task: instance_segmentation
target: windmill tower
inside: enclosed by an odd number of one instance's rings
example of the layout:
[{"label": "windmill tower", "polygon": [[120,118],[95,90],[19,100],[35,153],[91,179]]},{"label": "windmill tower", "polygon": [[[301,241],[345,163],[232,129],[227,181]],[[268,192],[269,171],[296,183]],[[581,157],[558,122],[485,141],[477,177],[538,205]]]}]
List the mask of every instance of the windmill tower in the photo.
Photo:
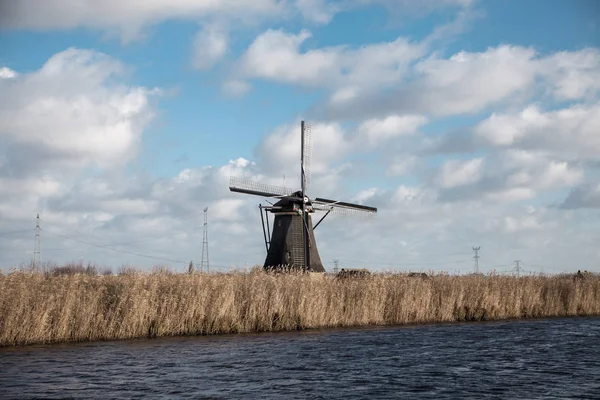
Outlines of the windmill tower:
[{"label": "windmill tower", "polygon": [[[312,146],[310,129],[302,120],[301,125],[301,147],[300,190],[293,191],[287,188],[259,183],[251,180],[234,177],[230,178],[230,191],[278,199],[276,203],[270,206],[259,205],[267,253],[264,265],[265,269],[278,268],[288,266],[295,269],[306,270],[316,272],[325,272],[315,241],[314,231],[329,213],[373,216],[377,212],[377,208],[321,198],[310,199],[307,194],[307,190],[310,183],[310,166]],[[313,227],[311,214],[319,211],[326,212]],[[268,212],[274,213],[273,230],[269,233],[269,225]],[[265,232],[264,211],[267,223]]]}]

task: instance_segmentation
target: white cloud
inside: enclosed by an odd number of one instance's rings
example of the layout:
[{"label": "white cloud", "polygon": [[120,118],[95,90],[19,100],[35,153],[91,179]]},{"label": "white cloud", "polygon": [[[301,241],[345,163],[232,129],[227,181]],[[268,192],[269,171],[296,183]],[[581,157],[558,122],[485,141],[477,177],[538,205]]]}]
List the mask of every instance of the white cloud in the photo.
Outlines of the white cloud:
[{"label": "white cloud", "polygon": [[451,160],[444,163],[442,167],[440,175],[438,178],[439,185],[443,188],[452,188],[465,185],[473,184],[481,179],[483,171],[483,158],[477,158],[467,161]]},{"label": "white cloud", "polygon": [[354,99],[358,96],[359,92],[357,88],[351,87],[345,87],[338,90],[333,93],[330,100],[333,104],[339,104]]},{"label": "white cloud", "polygon": [[424,59],[414,58],[415,64],[410,70],[388,81],[385,91],[379,90],[377,78],[372,84],[362,84],[360,96],[341,83],[334,81],[332,96],[325,104],[316,106],[314,111],[331,119],[349,119],[381,117],[392,113],[407,114],[423,114],[429,116],[445,116],[477,113],[494,107],[523,105],[539,95],[541,99],[564,100],[593,99],[600,89],[596,82],[600,80],[600,50],[592,48],[550,54],[542,56],[532,48],[510,45],[501,45],[482,52],[459,51],[446,59],[435,53]]},{"label": "white cloud", "polygon": [[105,55],[96,52],[72,48],[51,57],[38,72],[18,76],[8,85],[0,80],[0,134],[16,146],[30,146],[62,162],[70,162],[80,165],[94,164],[105,167],[124,163],[135,155],[141,138],[142,131],[153,115],[149,97],[155,92],[145,88],[109,83],[123,74],[123,68],[119,63]]},{"label": "white cloud", "polygon": [[462,161],[452,160],[444,163],[435,181],[441,189],[439,198],[443,201],[462,201],[475,199],[498,203],[510,203],[535,198],[547,192],[557,189],[573,187],[583,182],[585,177],[585,168],[578,163],[557,159],[549,152],[533,152],[521,150],[505,150],[501,149],[487,153],[484,157],[468,161]]},{"label": "white cloud", "polygon": [[99,208],[107,213],[105,215],[123,214],[124,213],[133,215],[137,214],[141,214],[145,215],[157,212],[159,204],[153,200],[120,198],[122,199],[108,199],[104,200]]},{"label": "white cloud", "polygon": [[341,7],[339,4],[325,0],[296,0],[296,6],[305,20],[311,21],[322,24],[326,24],[330,22],[335,14],[340,11]]},{"label": "white cloud", "polygon": [[561,100],[575,100],[583,98],[593,98],[600,90],[600,51],[597,49],[587,48],[579,51],[571,52],[564,51],[556,53],[540,61],[540,65],[541,74],[546,76],[548,85],[556,99]]},{"label": "white cloud", "polygon": [[381,189],[377,188],[371,188],[360,191],[352,200],[359,204],[363,204],[374,197],[376,195],[382,193]]},{"label": "white cloud", "polygon": [[[299,180],[299,167],[301,147],[300,123],[291,125],[286,125],[274,130],[271,134],[264,137],[257,150],[263,167],[269,172],[276,171],[286,175],[295,185]],[[331,164],[347,155],[352,149],[352,145],[341,127],[337,124],[319,124],[313,124],[311,130],[313,151],[312,152],[312,174],[320,174],[328,172]]]},{"label": "white cloud", "polygon": [[231,80],[226,82],[223,86],[223,93],[229,96],[235,97],[239,97],[244,95],[251,89],[251,85],[247,82],[236,80]]},{"label": "white cloud", "polygon": [[32,177],[17,179],[0,176],[0,188],[2,188],[2,197],[20,198],[25,193],[35,193],[42,197],[51,196],[59,193],[66,188],[56,179],[50,176],[42,177]]},{"label": "white cloud", "polygon": [[236,221],[241,219],[240,210],[247,202],[247,200],[242,198],[237,199],[224,199],[218,200],[212,204],[210,208],[211,212],[211,218],[215,218],[221,221]]},{"label": "white cloud", "polygon": [[239,61],[239,76],[245,78],[259,78],[312,87],[332,87],[342,89],[337,96],[337,100],[352,97],[353,90],[362,86],[372,87],[388,84],[399,80],[407,71],[410,63],[423,54],[423,48],[417,44],[413,44],[404,38],[399,38],[394,41],[367,45],[359,48],[350,48],[346,46],[328,47],[320,49],[301,51],[299,47],[313,35],[307,30],[303,30],[296,35],[279,30],[270,29],[256,38]]},{"label": "white cloud", "polygon": [[504,220],[505,225],[504,228],[507,232],[520,232],[526,230],[538,230],[543,229],[546,227],[539,222],[537,218],[533,216],[525,216],[520,218],[510,217],[505,217]]},{"label": "white cloud", "polygon": [[398,136],[415,134],[419,128],[428,121],[425,117],[417,115],[407,115],[405,116],[391,115],[383,119],[370,119],[362,123],[358,128],[361,133],[366,136],[368,140],[372,145]]},{"label": "white cloud", "polygon": [[406,155],[401,157],[395,158],[390,164],[387,169],[387,174],[394,176],[402,176],[410,173],[417,165],[419,161],[416,156]]},{"label": "white cloud", "polygon": [[334,2],[326,0],[255,0],[251,1],[225,0],[218,1],[208,0],[155,0],[151,1],[137,0],[122,1],[106,0],[101,3],[87,0],[77,1],[47,0],[41,3],[34,0],[23,0],[3,4],[3,12],[0,16],[0,27],[14,29],[33,29],[42,30],[87,27],[119,32],[124,40],[130,40],[139,36],[143,27],[169,20],[231,20],[251,25],[262,19],[282,20],[299,15],[307,22],[326,24],[339,12],[377,4],[386,6],[389,10],[421,16],[432,12],[441,7],[469,7],[473,0],[429,0],[416,3],[411,1],[367,0],[353,0],[341,2]]},{"label": "white cloud", "polygon": [[13,70],[5,66],[0,68],[0,79],[8,79],[15,78],[18,74]]},{"label": "white cloud", "polygon": [[535,76],[535,70],[532,60],[536,54],[533,50],[512,46],[500,46],[481,53],[471,53],[463,51],[455,54],[448,59],[431,58],[418,63],[415,67],[415,71],[421,76],[423,85],[422,100],[428,102],[431,112],[440,115],[446,115],[470,113],[480,110],[486,105],[504,99],[508,96],[526,88],[533,83]]},{"label": "white cloud", "polygon": [[545,150],[573,160],[591,159],[596,160],[600,159],[600,107],[600,103],[585,105],[577,104],[567,108],[544,112],[534,105],[529,106],[520,113],[494,113],[487,119],[478,124],[474,131],[478,138],[494,146],[500,146],[524,149]]},{"label": "white cloud", "polygon": [[201,19],[212,20],[216,18],[236,20],[248,23],[261,18],[282,16],[286,8],[285,3],[277,0],[255,0],[248,2],[240,2],[236,0],[189,0],[155,1],[134,0],[126,1],[108,0],[100,2],[92,1],[72,1],[50,0],[41,2],[25,0],[3,4],[3,12],[0,16],[0,26],[6,28],[46,30],[51,29],[70,29],[85,27],[104,30],[110,32],[116,31],[126,41],[138,38],[144,27],[172,19],[197,20]]},{"label": "white cloud", "polygon": [[338,63],[336,51],[309,51],[305,53],[299,53],[299,46],[307,39],[311,37],[311,33],[304,29],[298,35],[288,34],[280,30],[269,30],[256,38],[241,59],[242,74],[247,77],[267,78],[292,83],[307,83],[326,80],[328,73],[332,73]]},{"label": "white cloud", "polygon": [[511,187],[507,188],[503,188],[498,190],[491,191],[484,194],[484,200],[493,202],[504,203],[510,203],[522,200],[531,199],[535,198],[537,194],[535,190],[531,188],[527,187]]},{"label": "white cloud", "polygon": [[[0,79],[0,157],[3,161],[0,165],[0,219],[7,221],[17,221],[24,218],[31,219],[35,213],[53,207],[51,200],[81,189],[80,208],[75,207],[70,197],[64,208],[74,207],[67,215],[61,209],[65,224],[82,210],[88,215],[99,215],[110,219],[110,213],[121,212],[136,213],[143,209],[152,210],[153,205],[142,200],[112,199],[111,185],[101,182],[97,185],[86,184],[87,180],[79,181],[92,167],[109,171],[125,164],[136,155],[144,129],[154,114],[150,99],[156,91],[141,87],[126,85],[123,81],[127,69],[117,61],[101,53],[71,48],[52,56],[39,70],[29,73],[15,74],[10,81]],[[91,198],[98,199],[85,208],[82,203]],[[80,214],[78,220],[86,217]]]},{"label": "white cloud", "polygon": [[398,204],[404,204],[412,202],[416,200],[421,194],[421,190],[417,188],[412,187],[408,187],[404,185],[400,185],[393,194],[391,199],[393,203]]},{"label": "white cloud", "polygon": [[546,188],[570,187],[580,183],[584,177],[584,171],[580,168],[570,166],[568,162],[557,162],[553,161],[547,166],[536,180],[536,186],[543,189]]},{"label": "white cloud", "polygon": [[193,43],[192,56],[192,63],[195,68],[203,70],[209,69],[215,65],[228,51],[228,39],[227,34],[222,27],[214,26],[207,26],[197,33]]}]

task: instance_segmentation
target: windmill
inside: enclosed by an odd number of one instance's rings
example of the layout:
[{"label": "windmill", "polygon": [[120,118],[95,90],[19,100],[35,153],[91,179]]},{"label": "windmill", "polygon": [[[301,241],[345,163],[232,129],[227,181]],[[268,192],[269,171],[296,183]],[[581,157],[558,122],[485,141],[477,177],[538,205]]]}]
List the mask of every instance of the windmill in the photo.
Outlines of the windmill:
[{"label": "windmill", "polygon": [[[319,255],[313,232],[329,213],[340,214],[351,214],[361,216],[374,216],[378,209],[371,207],[317,197],[311,201],[307,194],[307,190],[310,183],[310,169],[312,145],[310,127],[301,121],[301,156],[300,191],[278,186],[265,184],[247,179],[231,176],[229,187],[230,191],[277,199],[277,203],[267,206],[259,205],[267,254],[264,265],[264,269],[269,269],[285,267],[316,272],[325,272],[324,268]],[[318,211],[326,212],[313,227],[311,214]],[[272,233],[270,232],[268,212],[274,214],[273,228]]]}]

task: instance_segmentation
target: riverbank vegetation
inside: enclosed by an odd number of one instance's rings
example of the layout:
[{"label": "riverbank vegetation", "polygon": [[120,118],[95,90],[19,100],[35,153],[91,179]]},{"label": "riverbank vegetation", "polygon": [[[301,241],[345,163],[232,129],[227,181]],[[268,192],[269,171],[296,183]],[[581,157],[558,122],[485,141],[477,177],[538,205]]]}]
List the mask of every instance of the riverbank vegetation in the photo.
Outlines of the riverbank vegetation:
[{"label": "riverbank vegetation", "polygon": [[373,325],[388,325],[542,317],[600,315],[600,276],[596,274],[551,276],[449,275],[443,274],[409,276],[405,273],[378,273],[357,277],[340,278],[329,274],[268,274],[261,271],[222,273],[173,273],[163,270],[146,272],[124,269],[116,275],[78,266],[68,266],[48,272],[18,270],[0,275],[0,346],[180,335],[199,335]]}]

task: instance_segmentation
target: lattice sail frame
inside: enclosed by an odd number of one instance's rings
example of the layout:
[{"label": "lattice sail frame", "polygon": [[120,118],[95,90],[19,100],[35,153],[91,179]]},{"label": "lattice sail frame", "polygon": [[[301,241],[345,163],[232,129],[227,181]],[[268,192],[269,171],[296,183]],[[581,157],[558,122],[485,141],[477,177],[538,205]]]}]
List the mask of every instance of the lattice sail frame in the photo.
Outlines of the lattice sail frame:
[{"label": "lattice sail frame", "polygon": [[373,219],[376,215],[376,211],[372,211],[354,208],[342,206],[333,205],[329,205],[322,203],[313,203],[313,210],[317,211],[326,212],[330,212],[331,215],[340,215],[353,217],[363,219]]},{"label": "lattice sail frame", "polygon": [[304,135],[304,142],[303,157],[302,161],[304,170],[304,179],[305,189],[308,190],[311,180],[311,174],[312,152],[312,128],[310,124],[304,123],[304,130],[302,134]]},{"label": "lattice sail frame", "polygon": [[[261,183],[248,178],[239,177],[235,176],[231,176],[229,186],[230,190],[237,189],[254,192],[261,192],[267,195],[286,196],[287,196],[295,192],[292,189],[279,186]],[[271,197],[273,196],[266,196]]]}]

